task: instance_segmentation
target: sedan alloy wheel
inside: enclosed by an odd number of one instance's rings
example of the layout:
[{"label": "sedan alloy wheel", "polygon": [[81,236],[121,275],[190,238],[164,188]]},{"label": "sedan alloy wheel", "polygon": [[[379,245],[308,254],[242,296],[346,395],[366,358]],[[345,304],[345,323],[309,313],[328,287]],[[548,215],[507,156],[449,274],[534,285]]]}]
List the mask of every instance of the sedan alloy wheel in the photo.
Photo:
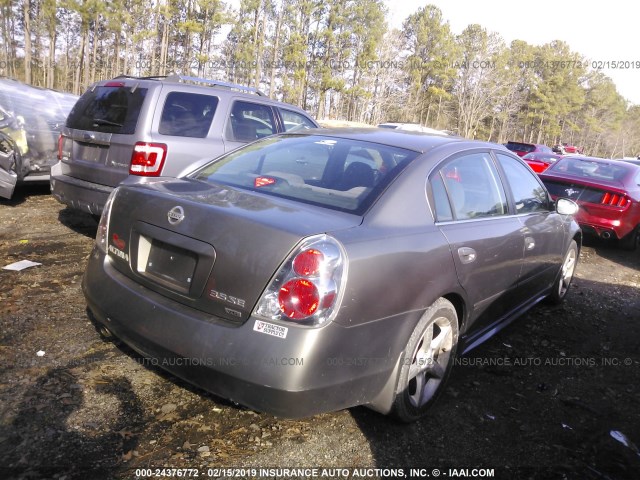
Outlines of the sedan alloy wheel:
[{"label": "sedan alloy wheel", "polygon": [[446,299],[440,298],[425,312],[412,334],[405,349],[400,371],[395,404],[395,416],[399,419],[407,422],[416,420],[424,414],[439,395],[448,376],[455,357],[458,335],[458,321],[455,307]]},{"label": "sedan alloy wheel", "polygon": [[555,284],[551,293],[548,298],[549,302],[553,304],[559,304],[565,297],[572,281],[578,257],[578,249],[577,244],[574,239],[570,244],[566,254],[565,255],[562,266]]}]

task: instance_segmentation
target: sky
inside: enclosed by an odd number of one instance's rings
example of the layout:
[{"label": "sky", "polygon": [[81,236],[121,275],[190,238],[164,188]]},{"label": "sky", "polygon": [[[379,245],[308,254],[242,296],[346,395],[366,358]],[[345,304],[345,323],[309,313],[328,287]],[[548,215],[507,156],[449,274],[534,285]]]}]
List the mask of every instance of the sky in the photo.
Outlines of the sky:
[{"label": "sky", "polygon": [[[470,24],[477,23],[489,31],[498,33],[508,44],[515,39],[523,40],[532,45],[542,45],[558,39],[567,43],[571,50],[589,59],[596,68],[613,80],[619,93],[631,103],[640,105],[640,53],[638,33],[638,10],[635,2],[615,0],[601,2],[570,0],[538,0],[534,2],[515,2],[493,0],[385,0],[389,10],[390,26],[400,28],[405,18],[428,4],[436,5],[443,13],[443,18],[448,21],[454,34],[459,34]],[[613,61],[619,63],[614,69]]]}]

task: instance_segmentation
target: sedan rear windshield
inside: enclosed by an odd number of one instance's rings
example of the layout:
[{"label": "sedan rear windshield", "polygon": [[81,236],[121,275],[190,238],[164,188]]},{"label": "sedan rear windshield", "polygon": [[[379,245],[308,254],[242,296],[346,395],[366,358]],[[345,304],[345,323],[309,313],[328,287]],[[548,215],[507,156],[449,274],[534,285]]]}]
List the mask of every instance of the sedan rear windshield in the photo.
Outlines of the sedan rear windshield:
[{"label": "sedan rear windshield", "polygon": [[535,150],[535,145],[516,142],[508,142],[505,146],[507,147],[506,148],[512,151],[531,152]]},{"label": "sedan rear windshield", "polygon": [[558,159],[562,158],[560,155],[544,153],[537,152],[535,153],[530,153],[524,156],[523,159],[528,160],[537,160],[551,163],[555,163]]},{"label": "sedan rear windshield", "polygon": [[555,173],[564,173],[574,177],[586,179],[593,181],[603,181],[621,183],[627,174],[629,170],[626,166],[613,164],[600,161],[594,161],[587,159],[583,159],[567,157],[557,163],[548,171]]},{"label": "sedan rear windshield", "polygon": [[192,174],[191,178],[210,183],[221,183],[270,195],[278,196],[342,211],[358,214],[364,213],[398,174],[419,153],[400,148],[355,140],[311,135],[284,135],[266,138],[218,159]]},{"label": "sedan rear windshield", "polygon": [[69,128],[107,133],[122,134],[134,134],[142,105],[147,92],[146,88],[136,88],[120,86],[98,86],[82,95],[70,113],[66,124]]}]

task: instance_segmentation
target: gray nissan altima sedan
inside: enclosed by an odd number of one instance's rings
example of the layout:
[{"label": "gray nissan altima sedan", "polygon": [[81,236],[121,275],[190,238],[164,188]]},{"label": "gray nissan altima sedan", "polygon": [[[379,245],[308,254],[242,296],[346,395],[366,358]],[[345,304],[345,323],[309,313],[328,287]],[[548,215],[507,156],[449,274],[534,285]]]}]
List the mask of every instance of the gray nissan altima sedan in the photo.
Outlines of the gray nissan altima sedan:
[{"label": "gray nissan altima sedan", "polygon": [[573,219],[577,204],[563,198],[554,203],[540,180],[524,162],[500,145],[449,137],[380,130],[310,130],[263,139],[225,155],[180,178],[128,180],[113,192],[102,215],[94,248],[84,276],[83,288],[91,313],[102,333],[115,336],[171,373],[220,396],[260,411],[291,419],[362,404],[407,422],[420,418],[439,395],[456,356],[466,353],[543,299],[559,303],[567,293],[579,255],[582,233]]}]

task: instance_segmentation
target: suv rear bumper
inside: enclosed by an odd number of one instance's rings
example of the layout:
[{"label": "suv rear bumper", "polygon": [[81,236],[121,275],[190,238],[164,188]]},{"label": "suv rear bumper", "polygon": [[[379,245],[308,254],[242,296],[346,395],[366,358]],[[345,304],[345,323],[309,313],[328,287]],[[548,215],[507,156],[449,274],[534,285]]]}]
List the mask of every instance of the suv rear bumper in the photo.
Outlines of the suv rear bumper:
[{"label": "suv rear bumper", "polygon": [[50,181],[51,193],[59,202],[75,209],[87,212],[93,215],[100,215],[109,196],[113,189],[113,187],[92,183],[87,181],[68,176],[63,174],[60,162],[51,167]]},{"label": "suv rear bumper", "polygon": [[47,183],[51,180],[49,174],[37,173],[39,174],[31,174],[24,177],[21,181],[23,183]]}]

